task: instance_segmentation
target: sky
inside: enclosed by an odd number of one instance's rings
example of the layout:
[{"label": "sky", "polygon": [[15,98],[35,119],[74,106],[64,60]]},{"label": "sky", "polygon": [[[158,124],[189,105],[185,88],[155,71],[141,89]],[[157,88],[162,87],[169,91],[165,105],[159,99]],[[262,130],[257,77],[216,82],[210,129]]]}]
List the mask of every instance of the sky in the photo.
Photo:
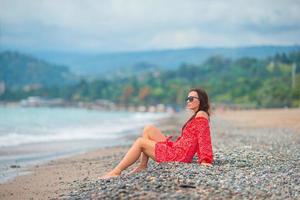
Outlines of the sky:
[{"label": "sky", "polygon": [[170,49],[197,47],[237,47],[259,45],[291,45],[300,44],[300,0],[187,0],[52,0],[0,0],[0,50],[41,51],[72,52],[113,52],[136,51]]}]

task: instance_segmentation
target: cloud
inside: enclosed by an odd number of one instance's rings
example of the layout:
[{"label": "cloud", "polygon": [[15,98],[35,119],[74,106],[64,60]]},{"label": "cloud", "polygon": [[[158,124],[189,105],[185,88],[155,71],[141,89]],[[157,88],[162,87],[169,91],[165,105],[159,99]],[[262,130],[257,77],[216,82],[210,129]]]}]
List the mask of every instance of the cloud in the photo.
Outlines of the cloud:
[{"label": "cloud", "polygon": [[194,46],[204,46],[208,47],[221,46],[238,46],[268,44],[299,44],[300,40],[298,36],[300,31],[300,5],[299,0],[256,0],[248,1],[230,0],[226,1],[216,0],[205,1],[195,0],[178,1],[172,0],[129,0],[125,1],[119,0],[43,0],[39,1],[33,0],[0,0],[0,43],[3,48],[30,49],[35,50],[78,51],[125,51],[170,48],[178,48]]}]

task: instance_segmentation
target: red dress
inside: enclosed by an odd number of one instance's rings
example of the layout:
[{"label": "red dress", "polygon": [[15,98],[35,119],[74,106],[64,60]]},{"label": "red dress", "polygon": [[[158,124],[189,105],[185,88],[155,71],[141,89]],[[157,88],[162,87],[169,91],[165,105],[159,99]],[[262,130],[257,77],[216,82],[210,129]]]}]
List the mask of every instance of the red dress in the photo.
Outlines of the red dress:
[{"label": "red dress", "polygon": [[181,136],[174,142],[169,140],[172,136],[167,137],[166,141],[160,142],[155,143],[155,158],[157,162],[184,162],[188,163],[192,162],[194,156],[197,151],[199,165],[203,161],[209,163],[213,163],[213,154],[211,141],[209,120],[202,116],[191,119],[193,120],[189,121],[183,130]]}]

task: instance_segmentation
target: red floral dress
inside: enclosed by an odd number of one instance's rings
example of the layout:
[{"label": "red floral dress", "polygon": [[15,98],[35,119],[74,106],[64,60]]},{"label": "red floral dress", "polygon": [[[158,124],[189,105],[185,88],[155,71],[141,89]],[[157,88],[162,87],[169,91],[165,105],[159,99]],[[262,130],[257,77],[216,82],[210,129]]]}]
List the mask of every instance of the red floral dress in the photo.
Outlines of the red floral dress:
[{"label": "red floral dress", "polygon": [[169,140],[172,136],[167,137],[166,141],[160,142],[155,143],[155,158],[157,162],[184,162],[188,163],[192,162],[194,156],[197,151],[199,165],[203,161],[209,163],[213,163],[213,154],[211,141],[209,120],[202,116],[191,119],[193,120],[189,121],[183,130],[181,136],[174,142]]}]

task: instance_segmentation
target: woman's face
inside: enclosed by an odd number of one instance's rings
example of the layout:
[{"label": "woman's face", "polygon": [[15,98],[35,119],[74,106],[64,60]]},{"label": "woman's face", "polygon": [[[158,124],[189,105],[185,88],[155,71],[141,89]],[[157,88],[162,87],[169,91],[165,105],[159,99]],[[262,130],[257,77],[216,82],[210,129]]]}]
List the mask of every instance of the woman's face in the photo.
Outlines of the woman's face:
[{"label": "woman's face", "polygon": [[192,91],[190,92],[189,93],[187,99],[187,108],[193,110],[195,112],[197,111],[200,105],[200,101],[197,93],[198,92]]}]

